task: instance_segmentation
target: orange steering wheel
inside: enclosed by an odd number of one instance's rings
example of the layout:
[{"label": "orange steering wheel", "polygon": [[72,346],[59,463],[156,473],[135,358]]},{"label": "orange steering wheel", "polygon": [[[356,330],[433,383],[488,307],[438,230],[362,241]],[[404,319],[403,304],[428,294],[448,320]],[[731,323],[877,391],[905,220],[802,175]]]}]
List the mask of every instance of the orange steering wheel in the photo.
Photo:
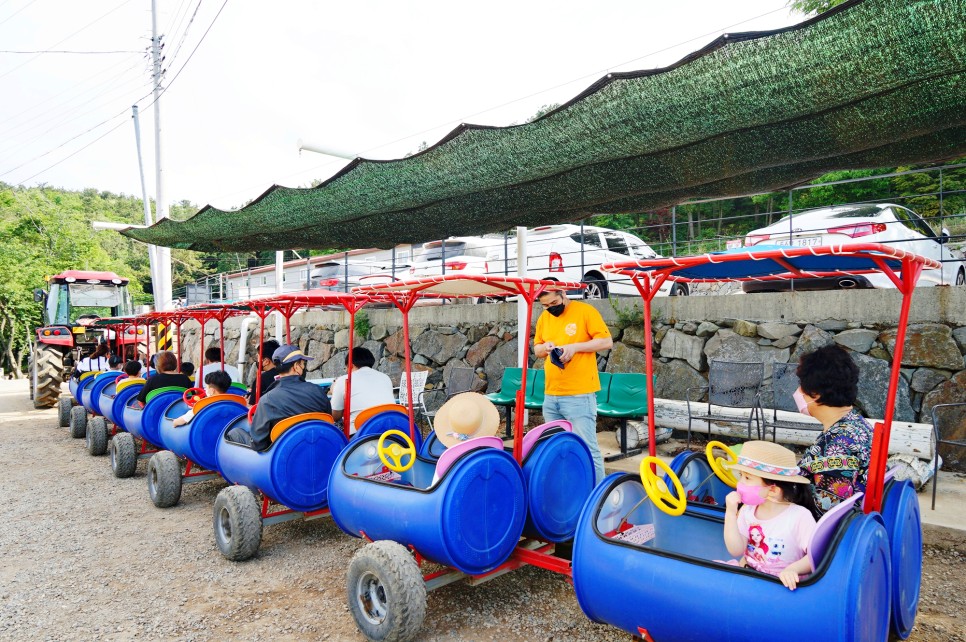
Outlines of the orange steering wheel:
[{"label": "orange steering wheel", "polygon": [[[710,441],[706,447],[706,454],[707,460],[714,473],[726,484],[735,489],[737,485],[737,479],[730,469],[730,466],[736,463],[738,457],[735,449],[731,448],[719,441]],[[728,458],[722,457],[714,457],[714,451],[716,448],[725,452]],[[736,449],[740,451],[740,446]]]},{"label": "orange steering wheel", "polygon": [[197,387],[193,387],[185,390],[183,394],[183,400],[189,407],[193,407],[199,399],[205,398],[206,394],[204,389]]},{"label": "orange steering wheel", "polygon": [[[416,449],[414,444],[409,435],[399,430],[390,430],[383,433],[380,437],[377,443],[377,451],[380,459],[385,466],[390,470],[396,472],[403,472],[409,470],[414,465],[416,458]],[[407,446],[404,447],[396,443],[391,443],[387,446],[384,441],[390,436],[397,436],[402,438]],[[402,464],[402,458],[409,454],[409,460],[407,464]]]},{"label": "orange steering wheel", "polygon": [[[687,505],[687,497],[678,477],[664,461],[654,456],[647,456],[640,463],[640,473],[643,487],[648,496],[660,510],[672,516],[679,516],[685,512]],[[672,483],[676,494],[672,493],[664,479],[657,475],[656,469],[661,469]]]}]

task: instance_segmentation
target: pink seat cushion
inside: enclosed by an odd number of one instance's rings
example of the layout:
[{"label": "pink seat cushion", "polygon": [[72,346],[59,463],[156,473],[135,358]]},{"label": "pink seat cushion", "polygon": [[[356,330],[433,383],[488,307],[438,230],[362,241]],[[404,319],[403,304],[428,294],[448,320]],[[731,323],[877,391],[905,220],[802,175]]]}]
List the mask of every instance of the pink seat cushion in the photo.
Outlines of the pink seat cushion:
[{"label": "pink seat cushion", "polygon": [[561,428],[568,432],[572,432],[572,423],[566,420],[555,420],[533,428],[524,435],[522,443],[522,452],[521,456],[524,460],[542,435],[548,430],[554,428]]},{"label": "pink seat cushion", "polygon": [[486,448],[490,447],[494,448],[503,449],[503,442],[499,437],[493,436],[484,436],[470,439],[448,448],[444,451],[437,461],[434,482],[442,477],[449,468],[459,457],[468,452],[477,448]]},{"label": "pink seat cushion", "polygon": [[861,505],[858,501],[865,495],[861,492],[855,494],[836,505],[824,514],[818,522],[808,546],[807,554],[811,562],[813,571],[822,560],[830,543],[843,519],[852,512],[855,506]]}]

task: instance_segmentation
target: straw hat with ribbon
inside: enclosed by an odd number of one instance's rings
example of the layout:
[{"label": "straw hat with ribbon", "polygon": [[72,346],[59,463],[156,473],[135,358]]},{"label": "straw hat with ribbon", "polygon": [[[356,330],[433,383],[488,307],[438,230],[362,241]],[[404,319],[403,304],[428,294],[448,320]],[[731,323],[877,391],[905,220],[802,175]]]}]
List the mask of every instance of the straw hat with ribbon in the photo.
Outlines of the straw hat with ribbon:
[{"label": "straw hat with ribbon", "polygon": [[780,445],[771,442],[761,441],[750,441],[744,443],[737,458],[737,462],[728,466],[731,471],[742,471],[769,480],[783,481],[808,484],[812,481],[801,475],[794,452]]},{"label": "straw hat with ribbon", "polygon": [[493,403],[480,393],[466,392],[453,396],[437,411],[434,421],[434,430],[438,439],[448,448],[473,438],[496,435],[499,427],[499,411]]}]

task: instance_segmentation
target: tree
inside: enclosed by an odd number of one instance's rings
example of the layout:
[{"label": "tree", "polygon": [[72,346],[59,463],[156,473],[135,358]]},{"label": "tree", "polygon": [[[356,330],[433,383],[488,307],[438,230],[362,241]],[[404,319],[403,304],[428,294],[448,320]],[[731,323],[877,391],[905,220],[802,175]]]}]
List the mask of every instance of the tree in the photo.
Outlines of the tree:
[{"label": "tree", "polygon": [[794,10],[806,15],[816,15],[824,12],[847,1],[848,0],[791,0],[788,5]]}]

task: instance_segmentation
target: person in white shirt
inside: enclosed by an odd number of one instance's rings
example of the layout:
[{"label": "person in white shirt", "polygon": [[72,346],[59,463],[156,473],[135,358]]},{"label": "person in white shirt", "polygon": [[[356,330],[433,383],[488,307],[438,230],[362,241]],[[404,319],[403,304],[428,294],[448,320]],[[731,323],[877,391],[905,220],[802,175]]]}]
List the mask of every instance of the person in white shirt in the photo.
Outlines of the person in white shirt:
[{"label": "person in white shirt", "polygon": [[107,371],[109,368],[109,357],[110,351],[107,343],[99,343],[90,355],[82,359],[76,363],[74,373],[75,377],[84,372],[96,372]]},{"label": "person in white shirt", "polygon": [[208,373],[221,370],[227,373],[233,382],[240,382],[241,378],[237,368],[227,363],[222,366],[222,352],[220,348],[213,347],[207,349],[204,354],[204,364],[200,370],[193,379],[196,386],[201,387],[198,383],[205,381],[205,377]]},{"label": "person in white shirt", "polygon": [[[395,403],[391,380],[387,375],[371,368],[376,360],[369,350],[361,347],[354,347],[352,353],[352,369],[350,434],[354,434],[356,429],[355,422],[356,418],[361,411],[378,405]],[[345,406],[345,392],[347,375],[343,375],[333,383],[331,403],[334,417],[337,421],[343,418]],[[345,362],[348,366],[348,354]]]}]

